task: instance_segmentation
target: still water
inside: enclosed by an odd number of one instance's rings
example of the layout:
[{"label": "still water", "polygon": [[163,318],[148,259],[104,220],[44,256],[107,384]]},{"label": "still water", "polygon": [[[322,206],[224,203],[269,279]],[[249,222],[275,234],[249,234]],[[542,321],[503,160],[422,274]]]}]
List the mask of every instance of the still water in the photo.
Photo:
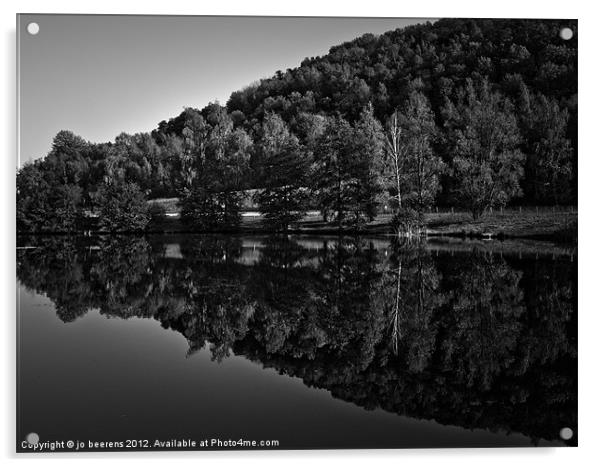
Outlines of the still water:
[{"label": "still water", "polygon": [[[577,354],[576,257],[570,248],[541,243],[451,242],[405,243],[384,238],[235,237],[181,236],[80,238],[55,236],[19,239],[17,258],[19,339],[17,431],[18,451],[27,434],[35,431],[43,441],[102,442],[144,441],[150,445],[176,440],[269,441],[279,449],[524,446],[560,446],[577,444]],[[571,428],[572,439],[562,440],[560,429]]]}]

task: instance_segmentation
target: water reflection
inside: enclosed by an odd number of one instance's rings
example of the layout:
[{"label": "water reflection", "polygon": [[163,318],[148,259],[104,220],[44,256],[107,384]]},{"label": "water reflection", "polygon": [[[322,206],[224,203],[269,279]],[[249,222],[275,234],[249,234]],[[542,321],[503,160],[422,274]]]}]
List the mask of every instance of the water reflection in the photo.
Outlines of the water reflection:
[{"label": "water reflection", "polygon": [[[461,427],[523,433],[536,445],[541,440],[556,440],[561,427],[576,427],[576,351],[575,264],[566,257],[542,257],[494,254],[489,251],[453,252],[427,244],[356,238],[335,239],[214,237],[200,236],[142,238],[125,236],[96,239],[58,237],[27,239],[26,244],[37,247],[17,250],[17,278],[27,288],[50,298],[60,319],[69,324],[95,308],[108,317],[157,319],[163,327],[178,331],[187,339],[190,354],[209,346],[212,358],[219,362],[235,354],[303,380],[305,385],[328,390],[333,396],[368,409],[381,408],[389,412]],[[566,443],[576,445],[576,437]]]}]

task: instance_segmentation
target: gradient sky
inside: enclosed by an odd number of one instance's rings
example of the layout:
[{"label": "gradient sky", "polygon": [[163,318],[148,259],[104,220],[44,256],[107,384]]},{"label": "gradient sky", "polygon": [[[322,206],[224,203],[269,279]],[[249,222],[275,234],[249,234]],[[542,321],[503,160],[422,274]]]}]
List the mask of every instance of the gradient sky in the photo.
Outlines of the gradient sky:
[{"label": "gradient sky", "polygon": [[[18,17],[20,73],[20,163],[44,156],[49,150],[53,136],[61,129],[68,129],[92,142],[112,141],[121,131],[132,133],[152,130],[160,121],[177,115],[186,106],[201,108],[216,99],[225,104],[231,92],[280,70],[295,67],[306,57],[324,55],[332,46],[369,32],[377,34],[410,24],[427,21],[423,19],[229,17],[45,15],[26,14]],[[29,35],[26,29],[29,22],[38,22],[40,29],[36,36]]]}]

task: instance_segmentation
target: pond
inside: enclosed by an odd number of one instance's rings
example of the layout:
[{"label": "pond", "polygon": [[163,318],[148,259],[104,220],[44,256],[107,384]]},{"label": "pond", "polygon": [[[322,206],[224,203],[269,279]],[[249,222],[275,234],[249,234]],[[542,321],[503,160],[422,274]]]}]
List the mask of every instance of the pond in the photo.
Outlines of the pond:
[{"label": "pond", "polygon": [[[18,303],[18,451],[28,433],[36,432],[42,441],[82,441],[84,450],[96,449],[91,442],[141,443],[167,450],[185,441],[196,441],[196,448],[233,448],[225,442],[268,442],[270,449],[447,447],[556,446],[577,445],[577,257],[570,248],[546,243],[438,241],[408,243],[388,237],[163,236],[49,237],[20,238],[17,253]],[[567,441],[559,433],[569,427],[574,435]]]}]

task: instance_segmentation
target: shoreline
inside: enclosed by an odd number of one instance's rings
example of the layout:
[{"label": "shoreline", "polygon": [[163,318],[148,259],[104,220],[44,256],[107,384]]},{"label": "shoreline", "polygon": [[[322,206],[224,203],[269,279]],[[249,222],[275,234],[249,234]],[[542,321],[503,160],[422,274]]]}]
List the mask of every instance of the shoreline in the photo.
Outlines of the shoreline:
[{"label": "shoreline", "polygon": [[[422,245],[428,250],[437,254],[441,252],[457,253],[478,252],[485,254],[500,254],[522,257],[568,257],[572,262],[578,251],[578,245],[570,243],[536,239],[507,238],[501,239],[464,238],[447,236],[418,237],[410,240],[411,244]],[[87,247],[98,248],[99,241],[129,237],[147,238],[151,242],[162,242],[169,245],[178,244],[188,238],[223,237],[240,240],[243,247],[255,249],[274,236],[264,232],[245,233],[240,232],[225,234],[211,233],[155,233],[143,232],[123,234],[101,234],[95,233],[89,236],[57,234],[49,235],[20,235],[17,239],[17,250],[37,249],[43,246],[45,241],[59,240],[64,239]],[[380,234],[348,235],[319,233],[315,234],[303,232],[286,234],[286,238],[292,240],[305,247],[312,248],[317,244],[322,245],[343,240],[363,240],[370,241],[377,249],[389,247],[396,236]]]},{"label": "shoreline", "polygon": [[[426,238],[453,238],[460,239],[493,240],[519,239],[549,241],[568,244],[577,244],[577,210],[524,210],[491,211],[475,221],[469,214],[464,212],[429,213],[425,215],[426,229],[418,236]],[[281,231],[266,229],[261,222],[261,216],[244,217],[240,227],[236,229],[220,229],[212,230],[192,229],[183,225],[178,215],[167,216],[153,223],[149,228],[141,231],[104,231],[96,227],[97,219],[89,218],[84,226],[76,231],[60,231],[17,232],[17,236],[38,235],[82,235],[86,236],[120,234],[195,234],[300,235],[345,235],[352,236],[365,235],[392,236],[397,235],[390,223],[391,215],[381,214],[374,221],[367,223],[360,228],[348,226],[339,227],[332,223],[324,222],[316,215],[308,216],[293,227],[285,231]]]}]

